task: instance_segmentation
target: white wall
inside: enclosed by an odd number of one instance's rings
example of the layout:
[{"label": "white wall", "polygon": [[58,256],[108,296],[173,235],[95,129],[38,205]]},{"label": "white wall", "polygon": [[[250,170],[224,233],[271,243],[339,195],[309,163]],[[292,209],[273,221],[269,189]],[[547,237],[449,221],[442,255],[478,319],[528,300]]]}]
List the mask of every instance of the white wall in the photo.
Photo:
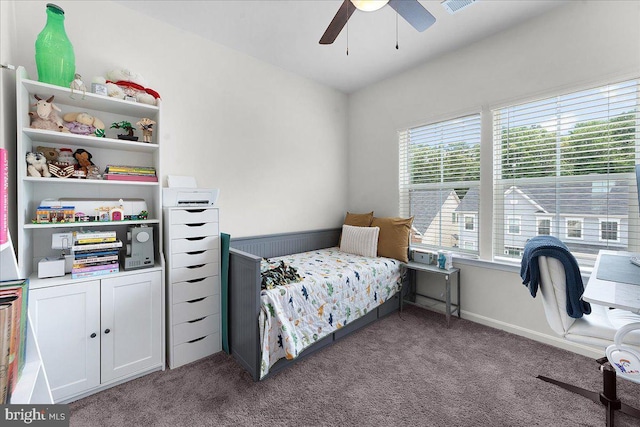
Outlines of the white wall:
[{"label": "white wall", "polygon": [[[114,68],[128,68],[142,74],[149,82],[149,86],[161,94],[163,102],[160,142],[163,146],[162,175],[195,175],[200,186],[220,188],[221,229],[234,237],[335,227],[343,220],[347,197],[347,140],[346,95],[137,13],[114,2],[100,1],[58,1],[65,12],[65,27],[76,54],[76,68],[86,83]],[[10,38],[10,51],[2,56],[2,61],[25,66],[31,79],[37,79],[34,44],[46,21],[45,1],[3,1],[3,13],[7,2],[15,9],[15,17],[2,14],[3,48],[6,27],[14,27],[15,34]],[[4,112],[3,117],[16,121],[14,112]]]},{"label": "white wall", "polygon": [[[572,1],[567,5],[510,30],[481,41],[355,93],[349,99],[349,212],[375,211],[377,215],[398,215],[398,152],[397,129],[446,119],[474,112],[483,112],[482,155],[481,222],[482,258],[491,259],[491,236],[486,234],[491,222],[491,109],[512,101],[520,101],[630,77],[640,77],[640,3],[628,1]],[[546,324],[539,300],[531,300],[517,273],[459,264],[462,268],[462,289],[463,313],[469,318],[519,332],[553,334]]]}]

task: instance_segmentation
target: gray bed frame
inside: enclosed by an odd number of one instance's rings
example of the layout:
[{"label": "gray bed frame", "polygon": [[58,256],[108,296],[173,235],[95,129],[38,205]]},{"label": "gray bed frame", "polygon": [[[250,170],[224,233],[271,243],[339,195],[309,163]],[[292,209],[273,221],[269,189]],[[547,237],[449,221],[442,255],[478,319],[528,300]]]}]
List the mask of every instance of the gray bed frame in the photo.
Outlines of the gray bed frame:
[{"label": "gray bed frame", "polygon": [[[260,263],[261,259],[338,246],[341,229],[323,230],[231,239],[229,254],[229,339],[230,353],[248,371],[255,381],[259,381],[261,356],[258,319],[260,308],[261,277],[260,272]],[[400,306],[400,292],[380,306],[315,343],[306,349],[294,360],[281,359],[269,369],[269,373],[265,378],[272,375],[354,331],[359,329],[376,320],[398,310]]]}]

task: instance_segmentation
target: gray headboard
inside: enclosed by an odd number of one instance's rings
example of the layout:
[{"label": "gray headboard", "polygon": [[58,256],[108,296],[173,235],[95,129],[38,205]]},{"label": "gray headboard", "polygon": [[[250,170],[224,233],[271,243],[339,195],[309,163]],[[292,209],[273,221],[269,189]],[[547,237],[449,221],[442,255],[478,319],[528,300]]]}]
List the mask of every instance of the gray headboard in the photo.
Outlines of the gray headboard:
[{"label": "gray headboard", "polygon": [[338,245],[341,228],[332,229],[275,234],[271,235],[251,237],[232,238],[229,247],[245,252],[262,257],[267,258],[280,256],[326,248]]}]

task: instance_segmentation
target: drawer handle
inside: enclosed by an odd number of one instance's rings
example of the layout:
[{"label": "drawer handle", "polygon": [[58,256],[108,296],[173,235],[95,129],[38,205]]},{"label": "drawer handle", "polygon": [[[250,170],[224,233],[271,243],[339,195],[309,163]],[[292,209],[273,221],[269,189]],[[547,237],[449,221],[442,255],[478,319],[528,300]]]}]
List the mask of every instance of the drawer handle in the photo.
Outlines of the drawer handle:
[{"label": "drawer handle", "polygon": [[196,237],[186,238],[187,240],[192,241],[196,241],[205,239],[205,236],[201,236],[203,237]]},{"label": "drawer handle", "polygon": [[199,278],[197,279],[187,280],[188,283],[195,283],[200,282],[206,279],[207,278]]},{"label": "drawer handle", "polygon": [[186,210],[187,213],[201,213],[205,211],[205,209],[193,209],[189,210]]},{"label": "drawer handle", "polygon": [[205,225],[205,223],[195,223],[193,224],[185,224],[186,226],[191,227],[200,227]]},{"label": "drawer handle", "polygon": [[189,303],[194,303],[202,301],[207,297],[202,297],[202,298],[191,300],[186,302]]},{"label": "drawer handle", "polygon": [[104,332],[105,334],[109,334],[111,332],[110,329],[107,328]]},{"label": "drawer handle", "polygon": [[196,323],[205,319],[207,317],[205,316],[206,317],[201,317],[201,318],[189,321],[186,323]]},{"label": "drawer handle", "polygon": [[186,268],[193,269],[200,268],[204,266],[205,266],[205,264],[201,264],[199,265],[189,266]]},{"label": "drawer handle", "polygon": [[97,334],[95,332],[91,334],[90,337],[91,338],[96,338]]},{"label": "drawer handle", "polygon": [[200,338],[199,338],[189,341],[186,342],[188,343],[194,343],[204,339],[205,338],[207,337],[205,336]]},{"label": "drawer handle", "polygon": [[188,255],[197,255],[202,254],[206,251],[204,250],[199,250],[201,251],[197,251],[187,252]]}]

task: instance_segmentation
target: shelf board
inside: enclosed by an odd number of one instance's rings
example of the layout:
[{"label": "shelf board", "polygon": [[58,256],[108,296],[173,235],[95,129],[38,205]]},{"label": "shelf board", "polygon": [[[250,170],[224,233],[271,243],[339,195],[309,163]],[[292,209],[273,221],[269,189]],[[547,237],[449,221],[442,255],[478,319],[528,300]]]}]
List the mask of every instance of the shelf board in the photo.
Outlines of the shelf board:
[{"label": "shelf board", "polygon": [[50,183],[62,184],[60,183],[75,185],[125,185],[129,186],[133,185],[138,186],[156,186],[160,185],[160,182],[125,181],[114,180],[94,179],[63,178],[55,178],[33,177],[26,177],[22,180],[27,182]]},{"label": "shelf board", "polygon": [[[48,278],[37,278],[37,272],[35,272],[29,277],[29,288],[30,290],[53,286],[74,284],[83,282],[108,279],[153,271],[162,271],[163,267],[162,263],[157,260],[152,267],[142,269],[126,270],[125,271],[121,264],[119,272],[101,276],[87,277],[72,279],[70,273],[65,274],[64,276]],[[158,256],[162,258],[162,253]]]},{"label": "shelf board", "polygon": [[111,149],[120,151],[143,152],[153,152],[158,150],[158,144],[124,140],[109,138],[100,138],[89,135],[82,135],[29,128],[23,128],[22,132],[32,140],[43,143],[58,144],[66,146],[71,145],[76,145],[84,147]]},{"label": "shelf board", "polygon": [[23,79],[22,84],[27,89],[30,94],[36,94],[42,97],[54,95],[55,97],[54,102],[84,109],[103,111],[111,113],[136,117],[140,117],[157,116],[160,107],[142,103],[132,102],[95,94],[88,92],[84,95],[80,92],[74,92],[73,97],[69,88],[49,84],[31,80]]},{"label": "shelf board", "polygon": [[150,224],[158,224],[160,219],[148,219],[146,220],[135,220],[113,221],[103,221],[81,222],[56,223],[44,224],[36,224],[32,223],[23,225],[25,229],[40,229],[63,228],[97,227],[129,225]]}]

